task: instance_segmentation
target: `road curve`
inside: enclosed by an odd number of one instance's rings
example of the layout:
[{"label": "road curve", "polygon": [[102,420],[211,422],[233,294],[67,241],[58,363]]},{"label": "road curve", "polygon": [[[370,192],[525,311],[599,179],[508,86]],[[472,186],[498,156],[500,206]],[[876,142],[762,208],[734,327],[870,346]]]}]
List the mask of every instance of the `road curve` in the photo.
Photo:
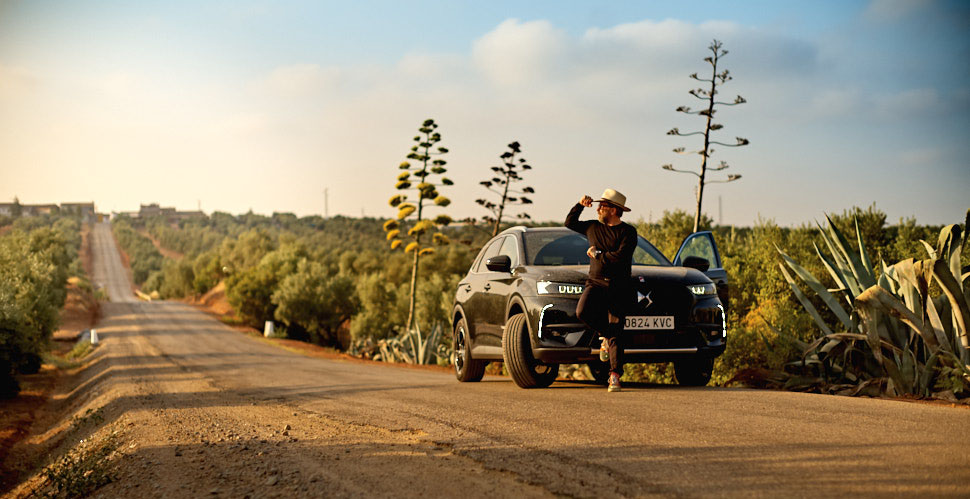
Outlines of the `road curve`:
[{"label": "road curve", "polygon": [[125,427],[131,443],[119,465],[121,479],[101,489],[106,495],[172,497],[205,494],[243,496],[534,496],[618,497],[919,495],[964,497],[970,489],[970,410],[896,401],[742,389],[639,385],[614,394],[594,385],[561,381],[544,390],[520,390],[506,377],[487,377],[480,383],[459,384],[451,374],[370,363],[305,357],[236,331],[188,305],[176,302],[134,301],[107,225],[98,225],[94,237],[95,281],[107,284],[111,298],[100,326],[104,360],[94,381],[105,381],[108,419]]}]

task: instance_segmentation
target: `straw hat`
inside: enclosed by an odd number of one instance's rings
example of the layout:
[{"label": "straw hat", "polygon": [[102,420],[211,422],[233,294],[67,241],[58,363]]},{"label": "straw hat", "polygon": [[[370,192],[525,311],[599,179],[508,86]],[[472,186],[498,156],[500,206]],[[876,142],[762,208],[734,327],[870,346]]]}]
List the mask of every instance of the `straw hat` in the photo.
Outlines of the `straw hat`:
[{"label": "straw hat", "polygon": [[596,202],[606,202],[619,207],[622,211],[627,212],[632,211],[624,205],[627,197],[613,189],[607,188],[603,193],[600,199],[597,199]]}]

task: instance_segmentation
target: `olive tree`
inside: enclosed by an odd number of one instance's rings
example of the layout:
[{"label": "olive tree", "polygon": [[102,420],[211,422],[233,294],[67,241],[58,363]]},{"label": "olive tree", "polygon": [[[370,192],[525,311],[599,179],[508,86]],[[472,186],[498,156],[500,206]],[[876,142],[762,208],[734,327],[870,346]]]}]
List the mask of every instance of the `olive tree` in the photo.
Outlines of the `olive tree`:
[{"label": "olive tree", "polygon": [[724,180],[707,180],[707,172],[725,170],[730,166],[723,160],[718,166],[708,167],[708,160],[715,151],[711,146],[715,144],[727,147],[737,147],[749,145],[749,139],[736,136],[736,143],[730,144],[711,140],[711,132],[723,129],[723,125],[712,121],[718,106],[732,106],[745,103],[745,99],[739,95],[731,102],[716,101],[717,88],[733,79],[728,70],[718,71],[719,59],[727,55],[729,51],[722,49],[722,43],[715,39],[709,47],[712,55],[703,59],[712,66],[712,75],[710,79],[700,78],[697,73],[690,74],[690,78],[710,85],[709,89],[699,88],[692,89],[688,93],[698,99],[705,102],[705,107],[699,110],[694,110],[686,106],[680,106],[675,110],[682,113],[698,115],[706,119],[706,127],[701,131],[682,133],[675,127],[668,131],[667,135],[682,136],[704,135],[703,149],[688,152],[684,147],[678,147],[672,150],[679,154],[698,154],[702,157],[700,171],[674,169],[672,164],[661,165],[664,170],[692,174],[698,177],[698,184],[696,190],[696,208],[693,231],[698,232],[700,223],[704,186],[710,183],[721,183],[735,181],[742,177],[738,174],[731,174]]},{"label": "olive tree", "polygon": [[[524,196],[535,192],[532,187],[525,187],[520,190],[511,189],[512,182],[519,182],[523,180],[519,172],[532,169],[523,157],[515,158],[521,152],[520,145],[516,140],[508,145],[509,150],[500,155],[504,165],[491,167],[494,177],[480,182],[485,188],[499,197],[498,203],[482,198],[475,201],[491,213],[482,219],[493,226],[492,237],[498,234],[504,213],[507,207],[516,204],[531,204],[532,200]],[[523,212],[516,215],[520,219],[532,219],[528,213]]]},{"label": "olive tree", "polygon": [[[434,119],[426,119],[419,128],[419,134],[413,138],[414,143],[406,160],[399,165],[400,170],[395,187],[400,193],[390,199],[389,204],[398,210],[396,217],[386,222],[384,228],[392,250],[401,249],[413,255],[409,293],[408,316],[404,327],[409,331],[415,323],[415,297],[419,275],[420,257],[434,253],[433,244],[446,245],[450,240],[439,230],[453,221],[447,214],[439,214],[431,219],[425,209],[447,207],[452,201],[438,192],[439,187],[454,185],[451,180],[443,176],[447,162],[440,157],[448,152],[447,148],[436,146],[442,139]],[[408,192],[414,192],[416,199],[410,200]]]}]

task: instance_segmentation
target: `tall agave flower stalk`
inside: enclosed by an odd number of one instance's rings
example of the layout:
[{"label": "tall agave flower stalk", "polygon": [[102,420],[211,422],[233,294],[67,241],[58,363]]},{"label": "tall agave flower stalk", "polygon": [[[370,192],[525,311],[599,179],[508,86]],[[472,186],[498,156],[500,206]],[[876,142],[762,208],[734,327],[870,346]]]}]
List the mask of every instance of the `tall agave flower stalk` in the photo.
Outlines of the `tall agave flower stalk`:
[{"label": "tall agave flower stalk", "polygon": [[[828,230],[819,227],[827,252],[815,246],[816,252],[838,288],[829,289],[816,277],[779,249],[783,262],[779,267],[796,297],[818,326],[821,334],[813,343],[801,345],[805,351],[801,364],[818,368],[819,382],[848,384],[851,388],[845,391],[854,394],[871,385],[879,385],[888,395],[909,394],[928,396],[933,392],[948,390],[959,396],[970,396],[970,340],[967,335],[970,324],[970,272],[961,273],[960,258],[965,235],[959,224],[943,227],[936,247],[922,241],[928,258],[903,260],[891,266],[881,261],[879,275],[868,256],[856,221],[857,251],[827,216]],[[830,327],[787,270],[792,271],[825,305],[838,322]],[[930,292],[933,281],[943,291],[935,298]]]},{"label": "tall agave flower stalk", "polygon": [[[433,206],[444,208],[450,204],[450,199],[438,193],[438,187],[454,185],[452,181],[444,176],[446,161],[440,157],[448,152],[447,148],[436,146],[441,140],[441,134],[436,131],[437,125],[432,118],[424,121],[413,141],[413,145],[407,159],[416,162],[404,161],[399,166],[400,171],[395,188],[404,193],[393,196],[388,203],[399,210],[395,219],[389,220],[383,225],[392,250],[400,249],[413,253],[412,272],[410,283],[408,317],[404,330],[410,330],[415,322],[416,295],[420,258],[435,251],[425,236],[430,234],[432,244],[446,245],[450,240],[438,230],[452,222],[451,217],[442,213],[433,218],[427,217],[425,210]],[[407,191],[417,191],[417,200],[413,202],[408,201]],[[438,182],[431,180],[437,176]],[[406,228],[406,236],[401,235]]]}]

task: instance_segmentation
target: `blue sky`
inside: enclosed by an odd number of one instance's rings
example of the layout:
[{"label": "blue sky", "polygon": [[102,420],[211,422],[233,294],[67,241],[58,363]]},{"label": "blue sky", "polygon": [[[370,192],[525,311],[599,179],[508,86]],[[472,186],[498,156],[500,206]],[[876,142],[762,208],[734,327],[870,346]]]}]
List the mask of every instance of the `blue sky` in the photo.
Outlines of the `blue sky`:
[{"label": "blue sky", "polygon": [[613,187],[628,195],[634,218],[657,219],[667,209],[693,210],[693,177],[659,170],[662,163],[696,169],[698,158],[673,155],[673,147],[698,148],[699,143],[664,135],[669,128],[695,129],[703,124],[673,111],[679,104],[692,105],[690,72],[706,72],[707,45],[717,37],[731,53],[722,62],[734,76],[721,95],[744,95],[749,104],[721,110],[721,141],[746,136],[751,147],[718,150],[712,159],[728,161],[741,182],[708,185],[704,210],[717,219],[720,196],[724,223],[751,225],[761,216],[787,225],[811,222],[826,213],[874,203],[893,220],[910,216],[931,224],[959,222],[969,206],[970,8],[967,3],[926,0],[880,0],[869,2],[331,2],[0,1],[0,200],[39,202],[94,200],[102,210],[134,210],[142,203],[226,211],[323,213],[323,189],[329,189],[330,214],[389,216],[396,166],[405,156],[415,129],[426,116],[436,118],[449,153],[453,218],[483,215],[473,199],[487,195],[479,184],[509,141],[518,140],[534,168],[525,179],[536,189],[533,218],[558,220],[578,197]]}]

